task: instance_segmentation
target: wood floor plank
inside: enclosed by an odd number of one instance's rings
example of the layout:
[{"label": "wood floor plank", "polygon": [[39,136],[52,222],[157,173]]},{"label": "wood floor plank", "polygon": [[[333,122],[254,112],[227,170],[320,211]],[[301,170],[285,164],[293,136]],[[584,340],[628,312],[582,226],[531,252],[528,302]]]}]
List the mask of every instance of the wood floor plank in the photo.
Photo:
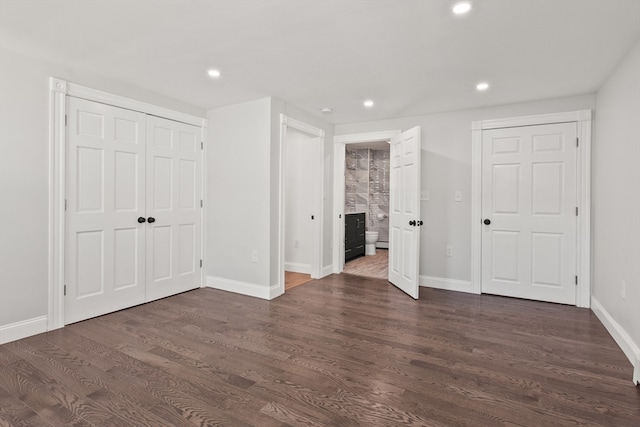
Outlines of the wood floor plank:
[{"label": "wood floor plank", "polygon": [[631,383],[632,366],[591,311],[573,307],[485,295],[475,295],[421,288],[419,301],[412,300],[385,280],[342,274],[315,280],[270,302],[212,289],[200,289],[75,324],[51,332],[0,346],[0,426],[38,425],[149,426],[225,425],[230,426],[469,426],[640,426],[640,389]]}]

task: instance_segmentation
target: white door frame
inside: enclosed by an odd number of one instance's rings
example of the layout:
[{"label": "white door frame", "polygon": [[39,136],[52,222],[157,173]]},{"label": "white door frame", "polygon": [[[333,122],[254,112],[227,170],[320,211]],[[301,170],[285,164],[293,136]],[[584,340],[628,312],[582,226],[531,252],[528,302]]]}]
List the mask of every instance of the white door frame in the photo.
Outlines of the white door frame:
[{"label": "white door frame", "polygon": [[347,144],[375,142],[380,141],[389,141],[394,137],[401,134],[402,130],[390,130],[384,131],[354,134],[334,135],[334,196],[333,205],[334,209],[333,234],[333,272],[339,275],[343,270],[345,261],[344,244],[344,231],[345,181],[345,150]]},{"label": "white door frame", "polygon": [[472,122],[472,201],[471,278],[473,293],[481,294],[481,265],[482,207],[481,203],[482,187],[481,177],[482,169],[482,131],[492,129],[573,122],[577,123],[577,135],[579,142],[577,149],[577,196],[578,220],[576,250],[578,283],[576,287],[576,305],[580,307],[589,308],[591,293],[591,230],[590,224],[591,208],[591,148],[592,114],[590,109],[577,111],[489,120]]},{"label": "white door frame", "polygon": [[[48,259],[48,312],[47,331],[64,327],[65,241],[65,230],[66,166],[65,162],[66,154],[66,97],[70,96],[132,110],[201,127],[203,166],[202,177],[203,183],[201,201],[206,193],[206,166],[204,149],[208,124],[207,119],[172,110],[83,86],[61,79],[49,77],[49,210],[48,214],[49,236]],[[201,242],[202,260],[205,256],[205,208],[201,212],[202,235]],[[204,286],[204,268],[201,268],[201,286]]]},{"label": "white door frame", "polygon": [[314,166],[313,177],[313,191],[315,203],[313,207],[314,215],[311,248],[311,278],[321,278],[323,269],[323,245],[324,179],[324,149],[325,131],[298,120],[289,117],[284,114],[280,114],[280,133],[279,202],[279,211],[278,215],[279,221],[278,251],[279,285],[276,296],[285,293],[285,234],[286,214],[285,203],[286,193],[285,189],[286,177],[286,162],[287,130],[290,129],[298,131],[318,139],[317,146],[314,150],[312,162]]}]

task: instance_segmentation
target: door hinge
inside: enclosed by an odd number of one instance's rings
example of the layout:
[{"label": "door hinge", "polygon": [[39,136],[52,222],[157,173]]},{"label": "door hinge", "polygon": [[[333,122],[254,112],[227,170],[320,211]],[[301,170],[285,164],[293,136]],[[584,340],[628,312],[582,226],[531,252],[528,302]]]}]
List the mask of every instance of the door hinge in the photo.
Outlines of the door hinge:
[{"label": "door hinge", "polygon": [[64,122],[65,128],[67,125],[67,116],[65,113]]},{"label": "door hinge", "polygon": [[203,201],[202,198],[200,203],[201,209],[203,206]]},{"label": "door hinge", "polygon": [[204,148],[204,143],[205,142],[201,141],[201,150],[205,149]]},{"label": "door hinge", "polygon": [[578,285],[578,277],[576,274],[575,279],[575,285]]},{"label": "door hinge", "polygon": [[575,210],[575,215],[578,216],[578,207],[576,207]]},{"label": "door hinge", "polygon": [[580,138],[576,137],[576,147],[579,147],[579,139]]},{"label": "door hinge", "polygon": [[67,287],[68,286],[64,285],[63,290],[63,295],[66,296],[67,292]]},{"label": "door hinge", "polygon": [[67,208],[67,199],[65,199],[64,202],[64,209],[66,212]]},{"label": "door hinge", "polygon": [[200,268],[204,267],[203,266],[203,261],[201,258],[200,263]]}]

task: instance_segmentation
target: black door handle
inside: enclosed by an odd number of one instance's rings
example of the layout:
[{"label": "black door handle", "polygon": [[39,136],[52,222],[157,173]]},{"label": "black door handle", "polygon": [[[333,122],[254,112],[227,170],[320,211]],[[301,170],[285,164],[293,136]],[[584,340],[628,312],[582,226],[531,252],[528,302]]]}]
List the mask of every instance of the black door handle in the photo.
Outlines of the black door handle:
[{"label": "black door handle", "polygon": [[148,220],[149,223],[153,223],[157,220],[153,217],[149,217]]},{"label": "black door handle", "polygon": [[411,220],[410,222],[409,220],[409,225],[412,226],[416,226],[416,222],[415,220]]},{"label": "black door handle", "polygon": [[139,217],[137,220],[138,223],[143,223],[147,220],[143,217]]},{"label": "black door handle", "polygon": [[423,221],[421,220],[417,222],[417,226],[422,226],[423,225]]},{"label": "black door handle", "polygon": [[490,219],[486,219],[482,222],[486,225],[490,225],[491,224],[491,220]]}]

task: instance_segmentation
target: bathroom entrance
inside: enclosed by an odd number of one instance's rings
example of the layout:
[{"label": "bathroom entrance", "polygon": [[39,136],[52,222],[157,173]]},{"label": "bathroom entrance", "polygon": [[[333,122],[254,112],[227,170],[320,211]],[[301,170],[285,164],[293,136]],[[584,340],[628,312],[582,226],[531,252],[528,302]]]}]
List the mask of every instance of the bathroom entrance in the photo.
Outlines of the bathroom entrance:
[{"label": "bathroom entrance", "polygon": [[388,273],[390,165],[390,144],[386,141],[356,143],[345,145],[345,202],[344,207],[345,223],[345,259],[344,272],[362,276],[387,279]]},{"label": "bathroom entrance", "polygon": [[[335,273],[348,272],[364,276],[385,278],[398,288],[413,298],[418,299],[420,228],[423,223],[420,217],[420,127],[415,127],[404,132],[398,130],[334,136],[334,217],[333,260]],[[384,268],[385,260],[387,266],[386,277]]]}]

